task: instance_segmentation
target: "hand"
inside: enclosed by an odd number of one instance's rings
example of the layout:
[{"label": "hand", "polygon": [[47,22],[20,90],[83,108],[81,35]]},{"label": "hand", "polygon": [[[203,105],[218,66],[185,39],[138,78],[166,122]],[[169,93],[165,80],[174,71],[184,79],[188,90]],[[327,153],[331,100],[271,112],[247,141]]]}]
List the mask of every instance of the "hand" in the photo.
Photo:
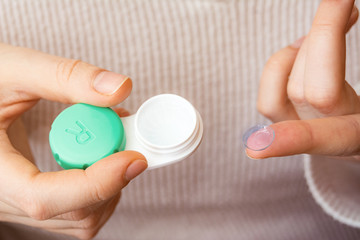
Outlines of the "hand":
[{"label": "hand", "polygon": [[360,103],[359,98],[353,89],[345,80],[345,34],[358,19],[358,10],[354,5],[354,0],[322,0],[309,33],[306,37],[283,49],[273,55],[265,66],[260,85],[258,101],[258,108],[261,113],[276,123],[270,126],[275,130],[275,138],[273,143],[263,151],[255,151],[247,149],[247,154],[253,158],[262,158],[291,155],[303,153],[338,156],[351,156],[356,159],[360,152]]},{"label": "hand", "polygon": [[28,159],[18,151],[12,144],[8,135],[12,125],[17,123],[16,119],[23,113],[35,105],[40,98],[67,103],[77,103],[82,102],[99,106],[112,106],[124,100],[131,92],[132,84],[130,79],[122,75],[110,72],[80,61],[61,58],[28,49],[0,44],[0,180],[0,221],[14,222],[45,229],[49,231],[70,235],[83,239],[90,239],[95,235],[112,214],[120,197],[121,191],[131,180],[147,168],[145,157],[139,153],[131,151],[120,152],[102,159],[85,170],[75,169],[56,172],[41,172],[30,160],[31,156],[27,154]]}]

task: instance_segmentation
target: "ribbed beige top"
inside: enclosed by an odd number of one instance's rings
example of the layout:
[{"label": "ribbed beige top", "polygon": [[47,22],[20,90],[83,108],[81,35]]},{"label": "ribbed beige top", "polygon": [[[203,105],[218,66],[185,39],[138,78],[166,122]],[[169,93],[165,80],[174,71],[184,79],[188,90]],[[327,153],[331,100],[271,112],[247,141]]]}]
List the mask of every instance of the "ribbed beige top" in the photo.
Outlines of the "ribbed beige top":
[{"label": "ribbed beige top", "polygon": [[[197,152],[187,159],[174,165],[146,172],[130,184],[123,192],[121,201],[114,215],[100,232],[97,239],[289,239],[360,239],[360,231],[335,221],[316,204],[309,191],[304,176],[303,163],[300,157],[291,157],[256,161],[248,159],[244,153],[241,137],[243,132],[254,124],[267,122],[256,110],[256,102],[258,83],[263,66],[271,54],[305,34],[309,29],[319,1],[309,0],[130,0],[90,1],[0,0],[0,41],[16,45],[34,48],[51,54],[78,59],[130,76],[133,80],[134,88],[132,94],[121,106],[133,112],[148,98],[160,93],[176,93],[188,99],[201,112],[205,129],[203,142]],[[46,101],[42,101],[24,116],[36,162],[42,171],[60,170],[51,155],[48,143],[48,135],[52,121],[65,105]],[[26,227],[3,224],[0,228],[0,239],[69,239]],[[356,26],[349,38],[347,79],[352,82],[360,77],[360,31]]]}]

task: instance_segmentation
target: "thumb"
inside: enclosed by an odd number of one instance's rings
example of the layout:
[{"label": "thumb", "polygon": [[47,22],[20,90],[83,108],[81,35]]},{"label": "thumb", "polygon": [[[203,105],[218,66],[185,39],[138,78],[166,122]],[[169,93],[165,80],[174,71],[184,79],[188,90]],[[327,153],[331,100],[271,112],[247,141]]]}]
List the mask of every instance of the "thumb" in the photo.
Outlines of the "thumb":
[{"label": "thumb", "polygon": [[108,199],[116,195],[128,184],[130,180],[134,178],[147,168],[147,163],[144,156],[137,152],[133,151],[124,151],[109,156],[97,162],[85,170],[74,169],[55,172],[51,172],[39,173],[33,177],[29,184],[29,193],[28,204],[22,209],[35,219],[47,219],[54,216],[71,211],[83,208]]},{"label": "thumb", "polygon": [[54,56],[30,49],[12,46],[0,43],[0,76],[1,82],[7,89],[11,88],[22,93],[27,93],[32,99],[41,98],[68,103],[77,103],[82,102],[99,106],[110,106],[118,104],[122,101],[130,94],[132,87],[132,81],[126,76],[108,71],[81,61]]},{"label": "thumb", "polygon": [[[360,150],[360,114],[351,115],[325,118],[319,119],[287,121],[281,122],[270,125],[270,126],[274,131],[275,136],[273,141],[270,146],[263,150],[259,151],[248,149],[246,149],[246,152],[249,157],[256,159],[285,156],[306,153],[319,155],[342,156],[347,156],[359,154]],[[264,136],[254,134],[253,137],[259,137],[259,140],[264,139]],[[256,145],[256,139],[252,139],[252,143]]]}]

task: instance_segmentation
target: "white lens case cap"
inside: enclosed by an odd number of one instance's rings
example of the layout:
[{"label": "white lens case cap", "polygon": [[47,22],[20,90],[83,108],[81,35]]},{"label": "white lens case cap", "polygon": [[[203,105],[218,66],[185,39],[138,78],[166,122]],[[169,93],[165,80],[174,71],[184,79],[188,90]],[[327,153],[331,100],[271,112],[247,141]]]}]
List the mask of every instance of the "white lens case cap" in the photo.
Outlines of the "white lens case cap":
[{"label": "white lens case cap", "polygon": [[136,114],[126,117],[121,118],[124,126],[126,137],[126,145],[125,150],[134,150],[143,154],[146,158],[148,162],[148,169],[151,169],[171,164],[179,161],[187,157],[196,150],[202,139],[203,133],[203,123],[200,115],[192,105],[192,104],[185,99],[177,95],[171,94],[162,94],[153,97],[144,102],[138,110]]}]

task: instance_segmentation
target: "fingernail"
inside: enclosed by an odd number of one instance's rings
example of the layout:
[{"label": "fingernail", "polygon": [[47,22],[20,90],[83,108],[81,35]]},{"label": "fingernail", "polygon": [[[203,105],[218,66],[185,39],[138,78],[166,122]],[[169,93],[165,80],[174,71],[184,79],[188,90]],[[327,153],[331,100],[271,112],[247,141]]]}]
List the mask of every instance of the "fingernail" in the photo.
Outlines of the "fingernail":
[{"label": "fingernail", "polygon": [[292,44],[290,46],[294,48],[300,48],[305,38],[305,36],[302,37],[298,39]]},{"label": "fingernail", "polygon": [[126,180],[130,181],[131,180],[133,179],[145,170],[147,167],[148,166],[146,161],[142,160],[135,160],[135,161],[131,163],[129,167],[127,169],[125,175]]},{"label": "fingernail", "polygon": [[251,149],[249,150],[259,151],[263,150],[267,148],[271,145],[273,141],[275,136],[275,132],[274,131],[271,127],[263,125],[257,125],[247,130],[243,136],[243,142],[246,148]]},{"label": "fingernail", "polygon": [[97,77],[94,79],[93,84],[93,88],[98,92],[102,94],[109,95],[114,94],[128,79],[129,81],[129,77],[119,74],[112,72],[106,71],[102,71],[104,72],[99,73]]}]

